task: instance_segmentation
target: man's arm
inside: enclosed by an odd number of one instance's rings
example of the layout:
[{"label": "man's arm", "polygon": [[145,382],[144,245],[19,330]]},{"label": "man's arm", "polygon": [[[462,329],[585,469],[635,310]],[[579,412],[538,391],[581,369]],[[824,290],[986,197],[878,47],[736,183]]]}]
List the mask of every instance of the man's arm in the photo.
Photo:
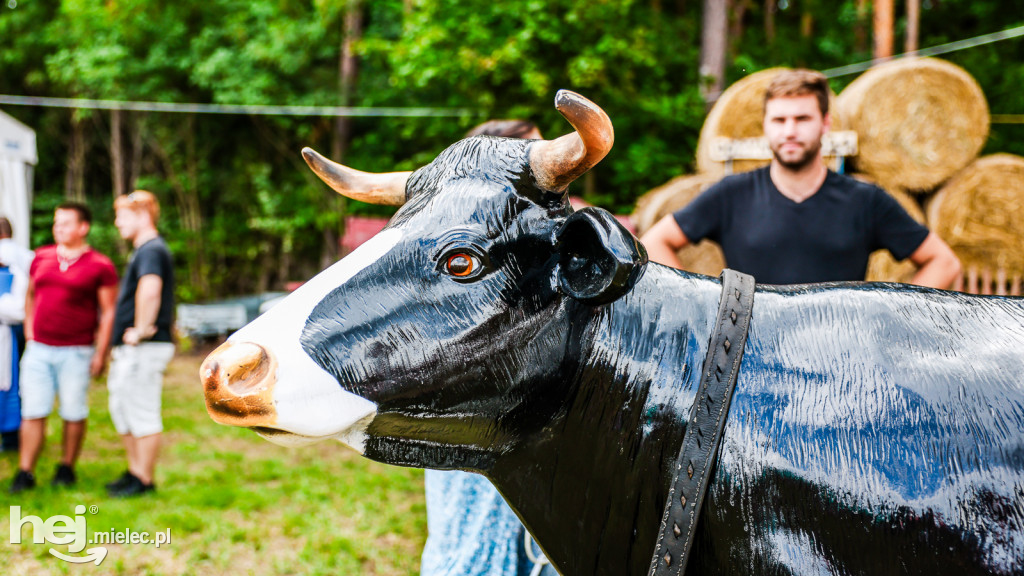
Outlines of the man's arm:
[{"label": "man's arm", "polygon": [[640,239],[648,251],[649,260],[658,263],[679,269],[684,268],[676,254],[680,250],[689,244],[689,240],[680,228],[672,215],[667,215],[660,220],[645,233]]},{"label": "man's arm", "polygon": [[961,273],[961,265],[959,259],[947,244],[935,232],[930,232],[921,244],[910,256],[910,260],[919,267],[911,282],[912,284],[941,289],[948,289]]},{"label": "man's arm", "polygon": [[119,286],[115,285],[103,286],[98,289],[99,317],[99,325],[95,341],[95,350],[90,367],[90,373],[94,376],[101,374],[104,368],[110,345]]},{"label": "man's arm", "polygon": [[162,300],[162,278],[156,274],[146,274],[139,279],[136,291],[135,302],[135,311],[134,326],[126,329],[123,339],[127,345],[136,345],[141,341],[151,337],[156,333],[157,329],[155,325]]},{"label": "man's arm", "polygon": [[24,314],[24,318],[23,329],[26,341],[30,341],[34,339],[34,311],[35,305],[34,301],[35,283],[34,278],[30,278],[26,292]]}]

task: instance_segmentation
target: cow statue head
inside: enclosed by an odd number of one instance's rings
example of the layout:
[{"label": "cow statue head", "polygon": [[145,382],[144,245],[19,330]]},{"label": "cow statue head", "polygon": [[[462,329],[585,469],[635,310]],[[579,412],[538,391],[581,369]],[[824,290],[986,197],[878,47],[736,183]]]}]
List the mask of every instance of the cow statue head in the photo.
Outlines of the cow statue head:
[{"label": "cow statue head", "polygon": [[336,191],[357,200],[402,206],[384,230],[360,248],[305,284],[273,309],[239,331],[206,359],[200,370],[209,414],[220,423],[248,427],[276,443],[295,444],[333,438],[378,461],[426,467],[484,470],[519,437],[540,426],[558,410],[559,371],[571,370],[574,318],[620,298],[633,287],[648,261],[643,247],[605,210],[588,208],[574,213],[566,200],[566,187],[608,154],[614,140],[610,119],[597,105],[570,91],[559,91],[555,105],[577,131],[548,142],[479,136],[456,142],[425,167],[411,173],[368,174],[336,164],[307,148],[302,153],[313,170]]}]

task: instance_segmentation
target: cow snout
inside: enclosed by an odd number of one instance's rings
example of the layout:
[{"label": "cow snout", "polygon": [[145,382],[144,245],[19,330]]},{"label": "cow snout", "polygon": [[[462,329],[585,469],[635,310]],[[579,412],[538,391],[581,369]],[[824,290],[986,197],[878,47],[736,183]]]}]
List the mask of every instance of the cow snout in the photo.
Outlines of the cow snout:
[{"label": "cow snout", "polygon": [[205,400],[209,414],[217,423],[245,427],[260,427],[273,426],[277,420],[273,397],[273,392],[277,370],[277,362],[273,354],[260,345],[248,342],[227,342],[212,352],[203,363],[200,369],[200,376],[204,386]]}]

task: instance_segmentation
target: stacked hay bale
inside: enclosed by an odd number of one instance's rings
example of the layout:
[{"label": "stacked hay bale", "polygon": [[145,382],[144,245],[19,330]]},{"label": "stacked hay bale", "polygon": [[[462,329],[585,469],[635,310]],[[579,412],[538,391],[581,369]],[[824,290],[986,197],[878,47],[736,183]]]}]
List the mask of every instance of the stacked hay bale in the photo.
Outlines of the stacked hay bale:
[{"label": "stacked hay bale", "polygon": [[994,282],[995,286],[980,286],[981,293],[1005,291],[1020,294],[1024,267],[1024,158],[1008,154],[996,154],[978,159],[959,172],[940,188],[928,204],[928,222],[931,228],[950,245],[960,258],[965,269],[973,276],[987,276],[987,282]]},{"label": "stacked hay bale", "polygon": [[859,155],[853,160],[856,171],[868,174],[883,187],[926,194],[975,159],[986,141],[989,128],[989,112],[984,95],[975,80],[964,70],[950,63],[935,58],[897,60],[872,68],[853,81],[837,98],[836,107],[849,129],[858,132]]},{"label": "stacked hay bale", "polygon": [[[650,191],[639,199],[631,219],[640,236],[662,218],[684,207],[708,187],[719,180],[718,176],[711,174],[697,174],[677,177],[663,185]],[[719,275],[725,264],[724,256],[719,245],[712,241],[704,239],[699,243],[685,247],[676,254],[685,270],[715,276]]]},{"label": "stacked hay bale", "polygon": [[[941,59],[901,59],[870,69],[851,83],[837,98],[836,104],[849,129],[858,132],[859,153],[852,163],[854,169],[869,176],[895,196],[914,218],[919,218],[921,204],[929,206],[924,222],[953,248],[970,274],[1005,279],[997,284],[1017,283],[1024,272],[1024,223],[1024,168],[1024,159],[1004,154],[978,159],[989,133],[989,108],[980,86],[965,70]],[[895,266],[890,257],[876,254],[867,279],[907,282],[912,274],[909,263]],[[913,204],[909,204],[903,191],[912,195]]]},{"label": "stacked hay bale", "polygon": [[[992,279],[1003,278],[1019,291],[1024,271],[1024,159],[1004,154],[977,159],[989,132],[989,111],[984,95],[976,82],[965,70],[945,61],[925,58],[897,60],[869,69],[832,100],[833,129],[854,130],[858,136],[858,155],[847,165],[862,178],[875,183],[894,196],[913,218],[925,223],[950,244],[968,270],[991,271]],[[780,69],[771,69],[750,75],[726,90],[707,117],[699,138],[696,161],[700,175],[676,179],[643,196],[633,219],[641,234],[661,217],[687,204],[694,195],[694,181],[705,187],[725,174],[725,165],[710,158],[711,143],[716,137],[747,138],[762,136],[761,122],[764,90]],[[867,280],[908,282],[916,270],[911,262],[896,263],[886,251],[880,251],[871,257]],[[768,162],[736,160],[731,167],[735,173],[756,168]],[[714,263],[704,273],[717,274]],[[927,215],[921,207],[928,203]]]}]

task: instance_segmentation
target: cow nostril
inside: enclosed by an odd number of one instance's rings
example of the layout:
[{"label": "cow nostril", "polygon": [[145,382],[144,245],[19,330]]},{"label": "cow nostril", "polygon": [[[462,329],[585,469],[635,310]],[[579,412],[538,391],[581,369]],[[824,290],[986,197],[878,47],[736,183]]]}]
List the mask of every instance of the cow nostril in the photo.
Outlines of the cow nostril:
[{"label": "cow nostril", "polygon": [[225,384],[235,395],[244,396],[263,390],[267,384],[266,377],[269,371],[270,360],[266,351],[263,347],[256,344],[243,342],[231,348],[231,352],[234,361],[223,366]]},{"label": "cow nostril", "polygon": [[235,396],[245,396],[265,390],[270,384],[267,377],[271,370],[271,358],[262,346],[247,342],[225,344],[211,355],[201,368],[201,376],[207,390],[212,391],[221,386]]}]

